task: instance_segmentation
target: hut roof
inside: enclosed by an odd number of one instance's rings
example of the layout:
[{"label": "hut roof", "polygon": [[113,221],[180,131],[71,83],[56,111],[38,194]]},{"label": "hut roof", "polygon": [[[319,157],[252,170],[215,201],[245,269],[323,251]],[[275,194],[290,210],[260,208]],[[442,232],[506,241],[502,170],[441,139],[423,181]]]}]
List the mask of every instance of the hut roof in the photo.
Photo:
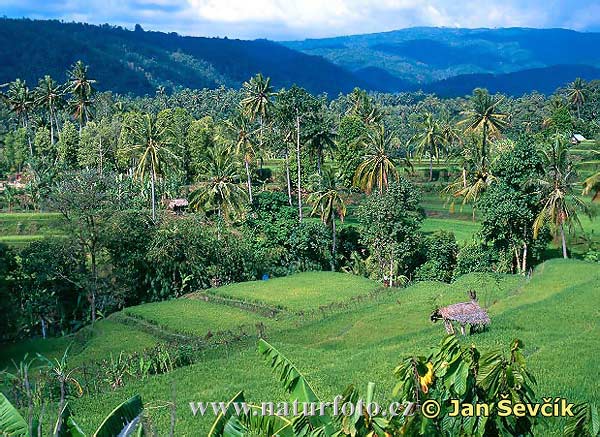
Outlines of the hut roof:
[{"label": "hut roof", "polygon": [[179,199],[173,199],[169,200],[168,207],[169,209],[173,209],[177,207],[187,207],[188,205],[188,200],[186,199],[181,198]]},{"label": "hut roof", "polygon": [[480,304],[473,300],[472,301],[453,304],[439,309],[440,315],[445,319],[456,321],[462,324],[473,324],[486,325],[490,323],[489,317],[486,311],[478,305]]}]

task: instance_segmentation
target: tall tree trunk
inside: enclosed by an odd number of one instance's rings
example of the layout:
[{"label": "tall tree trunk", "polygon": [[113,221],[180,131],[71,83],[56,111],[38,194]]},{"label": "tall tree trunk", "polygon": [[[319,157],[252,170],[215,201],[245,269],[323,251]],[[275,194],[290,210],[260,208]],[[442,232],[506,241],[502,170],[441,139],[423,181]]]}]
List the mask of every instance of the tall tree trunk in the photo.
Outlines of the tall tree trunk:
[{"label": "tall tree trunk", "polygon": [[259,163],[261,176],[262,178],[263,166],[263,138],[264,122],[262,114],[260,117],[260,128],[259,155],[259,159],[260,165]]},{"label": "tall tree trunk", "polygon": [[335,211],[332,207],[331,215],[332,225],[332,261],[331,263],[332,271],[335,271],[336,263],[336,230],[335,215]]},{"label": "tall tree trunk", "polygon": [[296,121],[296,127],[297,131],[296,140],[297,169],[297,181],[298,201],[299,221],[301,222],[303,217],[302,214],[302,204],[301,181],[301,166],[300,143],[300,117],[297,110]]},{"label": "tall tree trunk", "polygon": [[245,166],[247,177],[247,182],[250,205],[251,204],[253,203],[252,184],[251,181],[251,177],[248,159],[245,159]]},{"label": "tall tree trunk", "polygon": [[429,166],[429,181],[430,183],[433,179],[433,158],[431,154],[430,153]]},{"label": "tall tree trunk", "polygon": [[92,276],[93,282],[92,286],[90,303],[91,305],[91,315],[92,325],[96,320],[96,307],[97,285],[97,281],[98,277],[97,272],[97,264],[95,243],[90,250],[92,269]]},{"label": "tall tree trunk", "polygon": [[286,177],[288,196],[288,202],[291,207],[293,203],[292,199],[291,178],[290,173],[289,152],[287,147],[286,145],[285,152],[285,157],[286,173]]},{"label": "tall tree trunk", "polygon": [[561,224],[560,227],[560,231],[562,246],[563,258],[566,259],[568,258],[567,251],[565,234],[564,229],[564,224]]},{"label": "tall tree trunk", "polygon": [[392,287],[393,285],[393,273],[394,263],[394,259],[393,252],[390,261],[390,270],[389,283],[389,287]]},{"label": "tall tree trunk", "polygon": [[60,388],[60,394],[58,410],[59,412],[58,414],[57,425],[56,429],[61,429],[62,425],[62,412],[64,408],[66,400],[66,382],[65,382],[63,377],[61,377],[59,382]]},{"label": "tall tree trunk", "polygon": [[522,265],[522,270],[523,274],[525,274],[527,265],[526,262],[527,258],[528,250],[527,242],[524,242],[523,246]]},{"label": "tall tree trunk", "polygon": [[52,106],[50,106],[49,108],[49,112],[50,130],[50,134],[51,144],[53,147],[54,143],[54,132],[53,113]]},{"label": "tall tree trunk", "polygon": [[30,156],[32,159],[33,155],[33,147],[32,143],[28,130],[28,123],[27,116],[24,116],[23,121],[23,127],[25,130],[29,148]]},{"label": "tall tree trunk", "polygon": [[322,153],[320,149],[317,152],[317,166],[318,174],[321,179],[322,176]]},{"label": "tall tree trunk", "polygon": [[485,167],[486,154],[486,150],[487,130],[487,123],[484,122],[483,127],[482,149],[481,152],[482,153],[481,160],[482,167]]},{"label": "tall tree trunk", "polygon": [[152,220],[155,221],[156,219],[156,215],[155,194],[155,176],[154,171],[151,171],[151,192],[152,212]]},{"label": "tall tree trunk", "polygon": [[100,135],[99,148],[99,172],[102,177],[103,174],[103,153],[102,138]]},{"label": "tall tree trunk", "polygon": [[463,165],[462,174],[463,184],[463,188],[466,188],[467,186],[467,181],[466,174],[467,176],[466,169]]}]

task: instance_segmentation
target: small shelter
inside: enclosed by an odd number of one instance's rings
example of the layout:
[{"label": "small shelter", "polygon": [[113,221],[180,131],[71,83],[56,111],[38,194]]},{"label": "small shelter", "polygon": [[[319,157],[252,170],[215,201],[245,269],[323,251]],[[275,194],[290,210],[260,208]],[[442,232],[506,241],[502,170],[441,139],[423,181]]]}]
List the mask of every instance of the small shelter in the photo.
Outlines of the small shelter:
[{"label": "small shelter", "polygon": [[189,203],[187,199],[179,198],[177,199],[172,199],[168,201],[167,206],[167,210],[171,211],[177,215],[180,215],[184,213],[186,208],[188,207]]},{"label": "small shelter", "polygon": [[454,334],[453,322],[459,322],[462,335],[465,335],[465,327],[467,324],[472,327],[481,328],[490,324],[490,318],[486,311],[477,302],[475,291],[468,291],[472,301],[458,303],[437,309],[432,313],[430,317],[433,322],[443,319],[446,330],[449,334]]},{"label": "small shelter", "polygon": [[584,141],[586,141],[586,139],[583,135],[576,133],[572,135],[571,139],[571,143],[574,144],[578,144]]}]

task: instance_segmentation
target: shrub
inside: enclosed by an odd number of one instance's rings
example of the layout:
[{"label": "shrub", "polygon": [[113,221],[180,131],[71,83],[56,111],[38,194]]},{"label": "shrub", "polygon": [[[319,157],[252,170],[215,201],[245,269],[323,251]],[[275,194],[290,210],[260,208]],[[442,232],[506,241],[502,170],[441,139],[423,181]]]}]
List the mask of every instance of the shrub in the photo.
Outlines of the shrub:
[{"label": "shrub", "polygon": [[415,271],[415,280],[436,280],[446,282],[450,282],[452,278],[454,269],[456,265],[458,252],[458,246],[454,234],[446,231],[437,231],[425,239],[424,245],[424,256],[428,260]]},{"label": "shrub", "polygon": [[474,240],[465,244],[459,251],[457,258],[456,267],[454,271],[454,279],[461,275],[473,272],[489,272],[493,271],[492,256],[490,249],[481,242],[482,241]]}]

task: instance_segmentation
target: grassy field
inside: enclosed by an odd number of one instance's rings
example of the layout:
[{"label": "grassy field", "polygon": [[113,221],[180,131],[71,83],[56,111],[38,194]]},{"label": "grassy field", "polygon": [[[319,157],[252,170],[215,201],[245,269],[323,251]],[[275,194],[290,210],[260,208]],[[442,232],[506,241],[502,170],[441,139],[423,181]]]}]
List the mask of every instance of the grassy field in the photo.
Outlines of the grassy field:
[{"label": "grassy field", "polygon": [[[600,296],[600,266],[575,260],[552,260],[538,266],[530,280],[520,276],[485,274],[469,274],[450,284],[431,282],[418,283],[405,289],[396,289],[315,319],[271,321],[267,331],[268,341],[295,362],[323,398],[327,400],[338,394],[351,382],[361,387],[369,381],[377,382],[377,400],[389,400],[394,381],[392,370],[403,356],[414,353],[425,353],[444,336],[443,325],[429,322],[429,315],[435,307],[464,300],[469,289],[477,289],[480,302],[488,308],[492,321],[489,331],[463,339],[469,343],[474,343],[483,351],[498,347],[506,349],[512,339],[519,338],[525,342],[529,368],[538,380],[538,398],[564,396],[571,400],[600,402],[600,383],[594,376],[597,351],[600,347]],[[248,399],[255,401],[286,399],[276,380],[255,350],[255,338],[249,337],[240,342],[201,351],[196,363],[143,381],[132,381],[121,389],[73,400],[72,404],[81,424],[88,430],[118,403],[133,393],[141,393],[161,434],[168,429],[170,411],[165,406],[174,391],[178,407],[176,435],[205,435],[213,418],[194,418],[187,408],[189,401],[225,401],[243,388]],[[178,300],[129,308],[126,312],[160,325],[162,330],[177,332],[194,325],[193,332],[203,336],[207,329],[216,330],[262,319],[257,314],[211,302],[183,298]],[[333,273],[289,278],[293,292],[286,292],[287,283],[274,280],[248,283],[213,291],[271,305],[292,306],[288,302],[307,295],[306,301],[316,303],[327,298],[341,283],[345,284],[344,297],[370,291],[371,282],[349,275],[342,279]],[[118,317],[110,317],[97,323],[93,331],[74,343],[73,362],[80,363],[123,350],[139,350],[153,345],[159,340],[133,326],[120,324]],[[33,340],[5,350],[7,355],[18,356],[28,350],[57,355],[70,341],[64,339]],[[559,435],[561,420],[548,419],[548,428],[540,428],[540,435]]]},{"label": "grassy field", "polygon": [[368,279],[355,277],[343,273],[323,272],[307,272],[285,277],[272,279],[265,281],[255,281],[229,285],[208,291],[218,296],[227,297],[249,302],[258,302],[277,307],[281,307],[293,312],[305,311],[318,308],[326,305],[345,301],[357,296],[366,295],[380,288],[379,284]]},{"label": "grassy field", "polygon": [[58,235],[62,235],[62,226],[61,222],[62,216],[58,213],[15,212],[0,212],[0,243],[4,243],[16,247],[23,247],[33,241],[41,240],[47,236]]},{"label": "grassy field", "polygon": [[179,299],[137,306],[126,309],[125,313],[179,333],[197,336],[205,336],[209,332],[214,333],[234,330],[243,326],[253,328],[256,323],[268,321],[267,319],[249,311],[192,298]]}]

